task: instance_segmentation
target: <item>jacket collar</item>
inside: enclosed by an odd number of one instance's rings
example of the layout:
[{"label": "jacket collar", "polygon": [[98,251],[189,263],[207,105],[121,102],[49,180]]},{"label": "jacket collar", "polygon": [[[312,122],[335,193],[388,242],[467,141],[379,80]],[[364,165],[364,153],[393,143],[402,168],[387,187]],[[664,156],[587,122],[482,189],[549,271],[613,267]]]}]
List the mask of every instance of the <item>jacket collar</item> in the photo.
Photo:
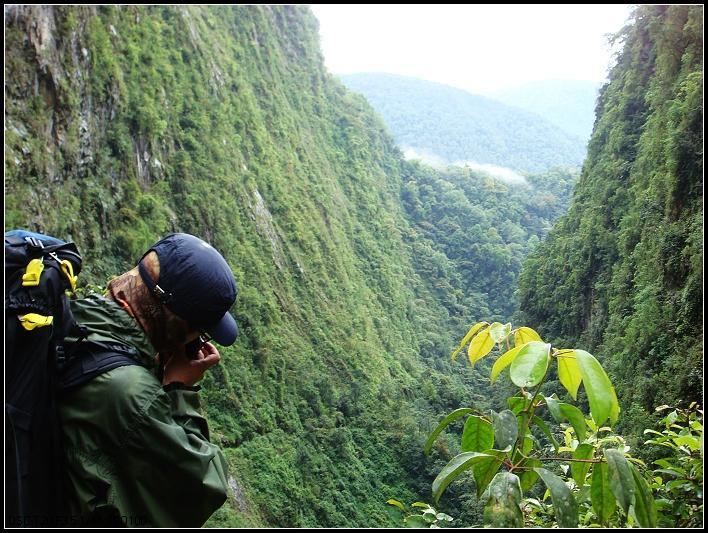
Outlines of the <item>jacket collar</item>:
[{"label": "jacket collar", "polygon": [[143,331],[137,323],[119,304],[108,298],[96,294],[92,294],[82,299],[70,300],[70,306],[76,322],[86,327],[89,333],[87,339],[91,341],[104,342],[118,342],[136,349],[138,353],[137,362],[150,369],[155,366],[154,358],[156,351]]}]

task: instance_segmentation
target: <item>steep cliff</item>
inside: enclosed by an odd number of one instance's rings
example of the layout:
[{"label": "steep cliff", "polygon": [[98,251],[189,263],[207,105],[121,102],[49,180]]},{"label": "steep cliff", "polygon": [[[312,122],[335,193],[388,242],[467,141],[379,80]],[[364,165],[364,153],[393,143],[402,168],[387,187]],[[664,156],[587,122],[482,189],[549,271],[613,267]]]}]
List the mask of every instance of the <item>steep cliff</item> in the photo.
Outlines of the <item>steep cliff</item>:
[{"label": "steep cliff", "polygon": [[326,73],[319,48],[316,20],[305,7],[168,7],[6,6],[6,227],[24,227],[75,240],[85,255],[84,283],[103,285],[108,277],[132,267],[146,247],[169,231],[186,231],[201,236],[222,251],[234,270],[240,290],[234,312],[243,333],[234,347],[223,351],[223,363],[207,377],[203,394],[215,440],[225,449],[231,466],[232,498],[214,517],[212,525],[356,526],[389,524],[383,503],[388,497],[423,498],[407,465],[420,455],[420,429],[414,413],[443,411],[447,406],[430,407],[444,397],[464,401],[454,383],[424,366],[419,357],[421,343],[441,334],[448,313],[427,294],[411,264],[400,200],[402,157],[363,98],[350,93]]},{"label": "steep cliff", "polygon": [[586,161],[568,214],[563,217],[525,267],[520,281],[520,300],[525,322],[537,325],[550,338],[558,338],[566,345],[583,344],[600,356],[613,374],[621,402],[625,430],[637,431],[647,426],[648,413],[661,404],[685,404],[702,399],[703,132],[703,6],[643,6],[636,9],[633,23],[619,36],[625,45],[598,100],[597,118]]}]

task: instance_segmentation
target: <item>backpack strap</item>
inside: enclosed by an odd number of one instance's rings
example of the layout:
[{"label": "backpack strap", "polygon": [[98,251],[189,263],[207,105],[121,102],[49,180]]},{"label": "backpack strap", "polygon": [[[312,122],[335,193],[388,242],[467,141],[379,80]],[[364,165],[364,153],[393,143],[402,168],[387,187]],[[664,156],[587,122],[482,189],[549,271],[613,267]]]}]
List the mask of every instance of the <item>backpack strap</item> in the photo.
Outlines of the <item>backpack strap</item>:
[{"label": "backpack strap", "polygon": [[101,374],[122,366],[141,365],[136,359],[138,355],[137,350],[122,343],[114,343],[83,340],[75,349],[72,348],[72,355],[66,362],[60,371],[58,387],[59,391],[66,391],[84,384]]}]

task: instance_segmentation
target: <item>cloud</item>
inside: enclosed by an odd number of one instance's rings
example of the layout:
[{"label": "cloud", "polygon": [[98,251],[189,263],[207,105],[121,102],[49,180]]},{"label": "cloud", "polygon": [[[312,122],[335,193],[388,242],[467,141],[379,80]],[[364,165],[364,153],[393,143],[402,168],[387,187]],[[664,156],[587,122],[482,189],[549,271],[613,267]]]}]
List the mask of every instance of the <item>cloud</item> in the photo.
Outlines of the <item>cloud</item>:
[{"label": "cloud", "polygon": [[510,169],[490,164],[480,164],[473,161],[459,161],[451,164],[454,166],[466,166],[473,170],[486,174],[505,183],[514,184],[529,185],[525,177]]},{"label": "cloud", "polygon": [[405,147],[403,150],[405,159],[410,160],[418,160],[432,167],[437,170],[442,170],[449,166],[467,167],[474,171],[481,173],[508,184],[517,185],[529,185],[525,177],[510,169],[490,164],[483,164],[472,161],[462,161],[448,162],[436,155],[424,150],[420,151],[411,147]]},{"label": "cloud", "polygon": [[427,165],[439,170],[443,169],[451,164],[440,157],[430,152],[423,150],[422,151],[409,147],[404,147],[403,150],[405,160],[418,160]]}]

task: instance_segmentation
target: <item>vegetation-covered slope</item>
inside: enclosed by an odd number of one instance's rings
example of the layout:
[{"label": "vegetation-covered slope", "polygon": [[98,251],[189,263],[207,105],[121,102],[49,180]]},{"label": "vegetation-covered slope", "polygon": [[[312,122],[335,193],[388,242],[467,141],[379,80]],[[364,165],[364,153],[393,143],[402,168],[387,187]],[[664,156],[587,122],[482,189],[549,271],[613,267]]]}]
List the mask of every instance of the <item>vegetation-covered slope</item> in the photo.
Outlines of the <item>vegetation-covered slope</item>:
[{"label": "vegetation-covered slope", "polygon": [[6,9],[6,226],[44,231],[77,242],[85,257],[84,283],[104,284],[107,277],[132,267],[146,247],[171,230],[199,234],[223,252],[235,272],[240,291],[234,311],[243,333],[233,348],[222,350],[222,364],[208,375],[203,394],[215,440],[225,449],[231,468],[232,498],[215,516],[211,525],[356,526],[389,524],[384,502],[391,496],[420,499],[407,466],[407,459],[421,453],[418,420],[402,413],[415,400],[436,415],[449,406],[431,407],[455,384],[419,363],[420,340],[440,332],[447,314],[425,290],[413,268],[402,234],[406,224],[399,201],[402,157],[363,98],[350,93],[324,71],[313,15],[303,7],[19,7]]},{"label": "vegetation-covered slope", "polygon": [[537,114],[560,128],[564,131],[587,142],[592,132],[595,116],[595,105],[601,84],[596,82],[575,80],[547,80],[525,83],[519,86],[488,94],[492,98],[511,106],[518,107]]},{"label": "vegetation-covered slope", "polygon": [[597,120],[586,161],[570,209],[525,266],[519,287],[523,321],[538,325],[544,335],[568,345],[583,345],[599,356],[612,374],[619,394],[626,430],[647,428],[647,413],[660,404],[686,404],[692,400],[701,401],[702,379],[703,136],[703,47],[702,6],[646,6],[636,9],[635,22],[621,35],[625,46],[599,98]]},{"label": "vegetation-covered slope", "polygon": [[418,79],[387,74],[354,74],[341,77],[347,87],[363,94],[382,117],[399,145],[404,149],[411,149],[420,154],[436,156],[448,163],[460,161],[473,161],[480,164],[491,164],[529,172],[542,172],[557,166],[580,166],[585,155],[585,141],[565,132],[536,114],[452,87]]},{"label": "vegetation-covered slope", "polygon": [[494,321],[507,321],[517,309],[516,288],[523,261],[545,236],[555,219],[567,209],[576,176],[572,172],[557,169],[544,174],[530,175],[522,182],[506,183],[465,167],[450,167],[436,170],[411,161],[404,173],[404,184],[401,198],[412,228],[411,239],[413,261],[424,282],[428,284],[435,298],[449,310],[452,316],[465,318],[457,331],[464,330],[466,324],[481,320]]}]

